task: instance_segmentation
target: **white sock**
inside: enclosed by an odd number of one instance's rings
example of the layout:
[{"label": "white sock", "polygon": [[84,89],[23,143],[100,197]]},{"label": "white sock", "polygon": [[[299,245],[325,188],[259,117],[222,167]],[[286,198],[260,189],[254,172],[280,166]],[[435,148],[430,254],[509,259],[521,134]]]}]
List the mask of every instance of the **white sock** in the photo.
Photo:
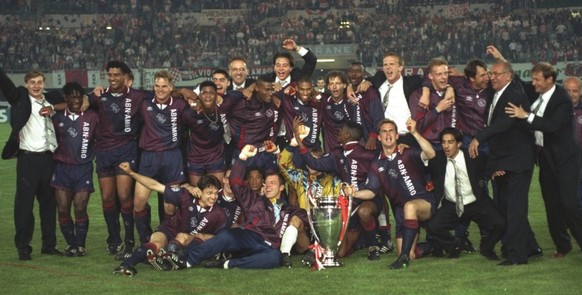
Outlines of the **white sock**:
[{"label": "white sock", "polygon": [[281,244],[280,249],[281,252],[285,254],[290,254],[291,249],[296,242],[298,234],[298,229],[293,226],[288,226],[283,235]]},{"label": "white sock", "polygon": [[224,263],[223,267],[224,269],[228,269],[228,266],[229,260],[226,260]]}]

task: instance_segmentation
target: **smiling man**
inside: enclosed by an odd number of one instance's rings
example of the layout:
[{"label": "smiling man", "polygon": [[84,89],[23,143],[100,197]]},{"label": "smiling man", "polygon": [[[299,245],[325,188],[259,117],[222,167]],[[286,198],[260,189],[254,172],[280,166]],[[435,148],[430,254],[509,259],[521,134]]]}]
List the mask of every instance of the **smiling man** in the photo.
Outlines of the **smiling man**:
[{"label": "smiling man", "polygon": [[418,89],[411,94],[410,103],[411,117],[417,121],[417,127],[419,132],[437,148],[440,149],[438,134],[442,130],[447,127],[456,127],[458,118],[455,103],[454,92],[452,88],[448,86],[448,68],[447,61],[441,58],[434,58],[429,62],[427,71],[429,72],[428,77],[430,82],[429,93],[429,104],[427,109],[419,106],[420,98],[424,89]]},{"label": "smiling man", "polygon": [[[86,256],[85,244],[89,225],[89,217],[86,212],[90,194],[94,191],[93,182],[93,162],[95,155],[95,131],[99,122],[97,114],[93,110],[81,111],[84,93],[84,89],[77,82],[69,82],[63,88],[67,105],[66,110],[58,112],[53,116],[53,122],[59,145],[53,157],[56,162],[55,170],[50,186],[54,188],[58,211],[58,221],[63,235],[68,245],[64,252],[64,256]],[[75,218],[73,223],[70,211],[74,203]]]},{"label": "smiling man", "polygon": [[466,150],[461,150],[463,134],[460,130],[448,127],[444,129],[440,134],[442,150],[436,152],[436,156],[429,161],[429,166],[435,186],[435,203],[441,205],[428,223],[428,231],[442,243],[448,254],[448,258],[458,258],[462,249],[462,240],[449,233],[459,224],[466,221],[474,221],[482,229],[487,230],[488,235],[481,240],[480,253],[490,260],[500,260],[494,251],[494,246],[501,238],[504,228],[504,220],[493,202],[483,190],[485,173],[486,157],[483,153],[473,160]]},{"label": "smiling man", "polygon": [[170,218],[164,220],[158,229],[153,233],[149,239],[133,252],[131,256],[114,269],[113,273],[131,277],[138,273],[135,267],[138,263],[147,261],[157,270],[169,270],[174,267],[170,255],[164,248],[170,243],[174,244],[174,248],[183,246],[196,247],[213,237],[221,230],[227,226],[226,216],[221,206],[214,206],[218,198],[218,192],[221,187],[221,183],[216,177],[208,175],[201,177],[198,188],[187,184],[180,186],[167,186],[153,179],[135,172],[131,169],[129,163],[121,163],[120,168],[138,182],[149,189],[164,194],[166,203],[178,208],[176,214]]},{"label": "smiling man", "polygon": [[61,96],[44,95],[45,77],[41,72],[35,71],[28,72],[24,77],[25,87],[17,87],[0,67],[0,89],[11,106],[11,133],[2,152],[2,159],[8,159],[17,157],[16,170],[16,191],[14,203],[14,219],[15,231],[14,242],[18,252],[19,260],[31,260],[31,243],[35,224],[33,210],[35,197],[38,201],[42,239],[41,253],[50,255],[61,254],[56,248],[56,210],[54,192],[49,186],[55,165],[52,157],[57,145],[55,134],[50,118],[53,112],[53,104],[63,101]]},{"label": "smiling man", "polygon": [[582,246],[582,206],[578,197],[578,184],[581,156],[574,134],[572,121],[573,117],[573,107],[569,96],[562,86],[555,84],[557,73],[556,69],[548,63],[542,62],[535,65],[532,69],[532,85],[540,96],[532,105],[532,111],[528,112],[518,105],[510,103],[505,112],[513,118],[525,120],[529,128],[535,131],[535,143],[538,150],[536,163],[539,167],[539,180],[546,211],[547,220],[550,234],[556,247],[555,258],[563,257],[573,249],[567,229],[569,230],[579,246]]},{"label": "smiling man", "polygon": [[[193,112],[184,99],[171,96],[173,88],[171,75],[166,70],[155,73],[154,80],[154,95],[153,99],[145,101],[140,107],[139,111],[143,124],[139,140],[139,146],[141,153],[139,173],[157,180],[167,185],[174,185],[182,183],[185,179],[184,175],[183,158],[180,144],[183,126],[193,126],[198,122],[189,114]],[[146,241],[151,232],[151,214],[147,203],[151,190],[137,181],[135,186],[134,201],[134,216],[136,228],[142,243]],[[173,215],[173,208],[170,204],[165,205],[167,215]]]}]

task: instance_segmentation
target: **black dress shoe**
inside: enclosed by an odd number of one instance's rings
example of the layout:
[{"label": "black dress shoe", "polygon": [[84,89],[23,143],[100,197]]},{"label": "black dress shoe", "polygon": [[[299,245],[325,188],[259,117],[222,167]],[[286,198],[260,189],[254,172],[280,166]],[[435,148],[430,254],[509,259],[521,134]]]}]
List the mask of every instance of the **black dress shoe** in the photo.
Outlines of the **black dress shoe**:
[{"label": "black dress shoe", "polygon": [[54,247],[52,248],[42,249],[41,252],[41,254],[52,255],[62,256],[63,254],[64,253]]},{"label": "black dress shoe", "polygon": [[32,259],[31,256],[31,254],[27,252],[20,252],[19,255],[19,260],[23,261],[27,261]]},{"label": "black dress shoe", "polygon": [[517,263],[510,261],[512,260],[506,259],[496,265],[501,266],[511,266],[524,264],[526,263]]},{"label": "black dress shoe", "polygon": [[539,258],[543,256],[543,252],[541,248],[538,248],[532,251],[528,254],[528,259],[532,259]]},{"label": "black dress shoe", "polygon": [[499,261],[500,259],[495,252],[496,251],[483,251],[482,249],[481,254],[489,260],[494,261]]}]

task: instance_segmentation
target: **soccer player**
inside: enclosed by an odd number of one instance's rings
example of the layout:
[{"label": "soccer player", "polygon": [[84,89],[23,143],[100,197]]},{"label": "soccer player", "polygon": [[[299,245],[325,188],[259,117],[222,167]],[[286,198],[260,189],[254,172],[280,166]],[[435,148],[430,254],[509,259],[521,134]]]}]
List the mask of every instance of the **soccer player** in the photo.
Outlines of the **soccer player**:
[{"label": "soccer player", "polygon": [[410,97],[410,105],[411,117],[417,121],[417,126],[418,130],[425,138],[431,142],[436,149],[441,149],[439,134],[445,127],[457,127],[458,115],[456,108],[453,89],[448,84],[448,66],[446,60],[439,58],[434,58],[429,62],[428,69],[428,75],[431,85],[429,95],[429,104],[426,108],[420,107],[419,102],[424,89],[418,89],[413,92]]},{"label": "soccer player", "polygon": [[[137,273],[135,266],[139,263],[147,260],[156,270],[168,270],[172,269],[171,259],[163,259],[170,257],[164,248],[171,242],[175,248],[190,244],[200,244],[211,238],[226,226],[226,215],[220,206],[214,206],[218,198],[218,192],[221,186],[220,181],[215,177],[210,175],[202,177],[199,183],[199,187],[194,187],[188,184],[179,187],[175,186],[168,186],[160,183],[153,179],[135,172],[131,169],[129,163],[121,163],[120,168],[125,172],[147,188],[164,194],[165,201],[178,208],[176,214],[170,218],[164,220],[157,230],[151,236],[148,241],[135,250],[131,256],[114,269],[113,273],[131,277]],[[187,236],[181,243],[175,239],[178,235]]]},{"label": "soccer player", "polygon": [[[279,249],[286,237],[281,236],[281,229],[276,227],[284,217],[282,209],[276,202],[284,189],[284,181],[280,175],[276,173],[267,174],[265,181],[264,196],[252,191],[243,179],[247,165],[241,160],[236,160],[233,165],[230,177],[230,184],[235,197],[239,200],[248,222],[243,227],[233,228],[222,231],[212,239],[189,251],[187,261],[179,260],[177,256],[172,256],[174,262],[183,268],[190,267],[200,264],[204,260],[210,258],[219,253],[227,252],[239,254],[228,260],[216,260],[207,262],[205,267],[222,268],[226,269],[233,268],[272,268],[280,266],[282,261],[282,255]],[[247,159],[257,154],[257,148],[248,144],[241,152]],[[294,220],[299,219],[291,217],[287,227],[294,227]],[[291,240],[293,232],[289,236],[286,240]],[[272,152],[274,148],[267,149]],[[253,157],[253,161],[258,159]]]},{"label": "soccer player", "polygon": [[319,94],[314,97],[313,90],[313,86],[310,77],[306,76],[301,76],[289,89],[289,91],[285,91],[282,98],[280,107],[283,115],[283,122],[286,130],[290,130],[286,134],[286,139],[289,143],[294,136],[293,132],[293,122],[296,117],[300,117],[304,126],[309,127],[310,133],[302,141],[309,148],[321,148],[320,136],[321,125],[322,119],[320,107],[320,99],[323,97]]},{"label": "soccer player", "polygon": [[[316,170],[323,172],[334,173],[340,177],[343,181],[359,189],[363,188],[368,174],[370,165],[375,156],[375,153],[367,149],[359,143],[362,136],[362,126],[352,121],[347,121],[341,128],[338,137],[338,141],[341,146],[317,159],[303,149],[303,159],[306,165]],[[368,247],[368,260],[379,260],[379,247],[376,239],[377,227],[376,221],[379,213],[383,205],[379,195],[372,195],[371,197],[361,198],[354,198],[352,206],[356,213],[351,216],[349,223],[349,230],[338,251],[338,257],[344,257],[349,256],[353,251],[353,246],[361,233],[363,233],[365,242]]]},{"label": "soccer player", "polygon": [[346,95],[346,89],[348,85],[348,79],[344,72],[336,71],[330,71],[326,77],[326,81],[329,92],[329,94],[322,94],[321,105],[322,124],[324,128],[323,133],[323,141],[324,151],[330,152],[341,145],[338,141],[338,136],[342,126],[347,121],[354,121],[351,110],[352,106],[349,102]]},{"label": "soccer player", "polygon": [[[166,70],[155,73],[154,84],[154,98],[143,102],[139,110],[143,125],[140,136],[139,143],[141,154],[139,169],[140,174],[153,178],[167,185],[176,185],[184,182],[184,171],[182,153],[180,146],[182,125],[195,126],[196,122],[193,118],[192,111],[184,99],[172,96],[173,87],[171,75]],[[134,203],[134,215],[136,228],[142,243],[146,242],[151,232],[151,214],[147,203],[151,190],[139,182],[135,184]],[[174,215],[174,209],[171,204],[164,204],[166,215]]]},{"label": "soccer player", "polygon": [[228,110],[226,110],[232,137],[236,147],[232,158],[238,157],[241,149],[248,144],[253,145],[260,150],[256,157],[262,159],[257,162],[265,163],[265,172],[277,170],[276,157],[273,153],[265,153],[262,147],[264,142],[268,140],[275,142],[281,123],[281,114],[279,108],[272,103],[274,90],[272,80],[268,80],[267,76],[263,75],[257,80],[255,89],[252,96],[249,100],[241,100]]},{"label": "soccer player", "polygon": [[219,191],[219,197],[217,201],[217,204],[222,207],[226,215],[227,219],[227,228],[234,228],[244,224],[245,218],[242,208],[239,201],[236,198],[230,186],[229,179],[231,170],[229,169],[225,172],[225,176],[222,180],[223,189]]},{"label": "soccer player", "polygon": [[[58,147],[52,157],[57,162],[50,186],[54,188],[58,212],[58,221],[63,235],[68,245],[64,252],[65,256],[86,256],[85,244],[89,225],[89,218],[87,214],[87,209],[90,193],[94,191],[93,182],[93,160],[95,156],[95,131],[99,122],[97,114],[93,110],[81,111],[84,94],[84,89],[76,82],[66,83],[63,90],[67,107],[64,111],[57,112],[52,118],[57,138]],[[75,222],[71,219],[71,204],[74,204]]]},{"label": "soccer player", "polygon": [[[200,84],[200,92],[197,103],[201,105],[196,112],[188,112],[187,116],[191,116],[190,120],[195,121],[194,125],[190,126],[187,159],[188,157],[188,171],[190,184],[196,185],[201,176],[208,174],[214,175],[221,181],[224,177],[224,173],[226,169],[225,156],[225,144],[224,133],[225,129],[223,121],[221,119],[221,108],[228,104],[232,104],[235,98],[229,99],[226,102],[223,97],[217,94],[217,88],[216,84],[210,81],[205,81]],[[239,94],[238,100],[242,100],[242,95]]]},{"label": "soccer player", "polygon": [[[384,119],[383,110],[378,91],[373,87],[369,87],[364,91],[355,93],[356,100],[357,104],[352,107],[352,119],[363,127],[363,138],[366,148],[370,150],[376,150],[377,136],[376,129],[381,120]],[[364,81],[365,69],[364,65],[360,62],[352,62],[349,66],[347,73],[349,83],[353,89],[358,89],[358,86]]]},{"label": "soccer player", "polygon": [[[108,75],[109,86],[103,93],[97,94],[93,92],[89,97],[91,105],[97,112],[99,116],[99,124],[96,131],[96,168],[102,199],[103,213],[107,227],[108,234],[107,241],[108,245],[107,251],[111,256],[126,252],[130,253],[134,245],[134,225],[132,192],[133,182],[132,178],[119,169],[118,165],[123,162],[129,162],[136,166],[137,154],[137,141],[139,125],[138,120],[138,110],[144,100],[151,99],[150,94],[126,86],[126,80],[131,71],[125,63],[118,61],[109,61],[106,68]],[[115,196],[119,197],[121,206],[120,210],[123,221],[125,232],[124,245],[120,235],[119,213],[115,203]]]},{"label": "soccer player", "polygon": [[425,187],[424,166],[428,165],[428,161],[436,155],[432,146],[416,129],[416,122],[410,118],[407,122],[407,129],[420,145],[420,150],[416,148],[405,149],[402,153],[397,151],[398,132],[396,122],[386,118],[379,126],[378,132],[382,147],[382,152],[371,164],[366,182],[365,189],[355,192],[354,197],[367,199],[379,194],[384,194],[389,197],[396,222],[397,247],[399,255],[396,261],[389,266],[390,269],[404,269],[408,267],[413,250],[414,242],[417,236],[420,222],[428,220],[435,209],[434,199],[431,193],[427,191]]}]

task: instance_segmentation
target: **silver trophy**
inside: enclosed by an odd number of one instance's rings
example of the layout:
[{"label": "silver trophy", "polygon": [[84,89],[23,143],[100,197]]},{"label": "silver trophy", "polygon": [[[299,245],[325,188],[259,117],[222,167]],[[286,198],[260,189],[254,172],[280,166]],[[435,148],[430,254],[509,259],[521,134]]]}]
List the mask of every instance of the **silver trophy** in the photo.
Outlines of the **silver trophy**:
[{"label": "silver trophy", "polygon": [[351,198],[347,197],[343,193],[338,196],[328,195],[322,196],[322,186],[318,183],[313,183],[309,188],[307,193],[308,203],[308,210],[306,210],[313,235],[316,241],[315,247],[316,259],[319,268],[342,266],[344,264],[336,259],[335,254],[339,247],[347,230],[351,209]]}]

